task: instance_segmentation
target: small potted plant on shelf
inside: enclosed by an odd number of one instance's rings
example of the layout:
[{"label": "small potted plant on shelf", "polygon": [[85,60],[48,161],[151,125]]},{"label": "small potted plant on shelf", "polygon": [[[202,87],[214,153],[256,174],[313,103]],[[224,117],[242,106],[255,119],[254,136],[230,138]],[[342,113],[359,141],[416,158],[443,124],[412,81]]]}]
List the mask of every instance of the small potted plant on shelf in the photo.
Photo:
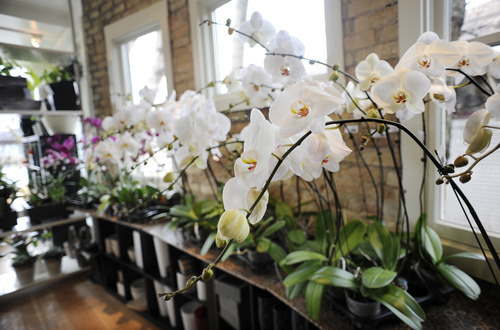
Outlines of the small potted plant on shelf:
[{"label": "small potted plant on shelf", "polygon": [[29,75],[30,71],[26,72],[26,68],[21,68],[15,61],[3,58],[0,55],[0,109],[17,110],[39,110],[41,101],[32,101],[30,91],[28,87],[28,83],[26,78],[19,76],[12,76],[21,74],[23,72]]},{"label": "small potted plant on shelf", "polygon": [[66,255],[65,250],[60,246],[53,246],[42,255],[42,259],[44,260],[49,275],[53,276],[59,274],[61,271],[62,262],[62,258]]},{"label": "small potted plant on shelf", "polygon": [[72,63],[66,67],[62,66],[55,67],[49,72],[45,71],[40,80],[47,83],[43,89],[47,97],[48,102],[52,110],[80,110],[79,96],[74,67],[79,64]]},{"label": "small potted plant on shelf", "polygon": [[33,282],[35,271],[35,263],[37,260],[37,256],[33,255],[29,250],[29,245],[37,246],[40,235],[37,231],[29,234],[15,234],[8,238],[8,243],[14,248],[12,262],[11,264],[15,271],[18,280],[21,285],[25,285]]},{"label": "small potted plant on shelf", "polygon": [[15,183],[8,179],[3,172],[1,166],[0,168],[0,229],[7,231],[17,224],[17,213],[11,209],[11,205],[12,201],[16,198],[18,190]]}]

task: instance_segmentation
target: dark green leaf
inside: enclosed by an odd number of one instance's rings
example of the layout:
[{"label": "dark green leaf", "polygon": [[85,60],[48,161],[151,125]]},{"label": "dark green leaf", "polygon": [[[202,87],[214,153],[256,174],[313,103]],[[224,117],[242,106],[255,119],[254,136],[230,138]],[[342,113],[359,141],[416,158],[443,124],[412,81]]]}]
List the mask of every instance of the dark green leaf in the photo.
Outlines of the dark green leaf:
[{"label": "dark green leaf", "polygon": [[286,256],[280,263],[280,265],[290,265],[299,263],[304,261],[315,260],[327,261],[327,257],[319,253],[310,251],[294,251]]},{"label": "dark green leaf", "polygon": [[279,220],[270,226],[265,230],[264,231],[261,236],[263,237],[267,237],[268,236],[280,229],[286,225],[286,222],[283,220]]},{"label": "dark green leaf", "polygon": [[370,243],[378,258],[382,263],[385,268],[393,270],[395,269],[400,255],[400,245],[398,236],[395,234],[390,232],[381,222],[376,222],[367,227],[367,232]]},{"label": "dark green leaf", "polygon": [[291,300],[297,297],[303,290],[306,286],[308,282],[306,281],[305,281],[296,285],[287,287],[286,286],[285,291],[287,299]]},{"label": "dark green leaf", "polygon": [[443,263],[438,263],[437,267],[439,271],[452,286],[461,291],[468,297],[471,299],[476,300],[480,294],[481,290],[477,283],[468,275],[464,272],[454,266]]},{"label": "dark green leaf", "polygon": [[356,219],[350,221],[340,230],[339,235],[339,244],[335,247],[333,260],[334,262],[341,258],[342,256],[347,254],[356,247],[363,238],[365,234],[366,230],[366,225],[364,221]]},{"label": "dark green leaf", "polygon": [[311,276],[311,280],[321,284],[345,288],[354,290],[358,288],[359,284],[357,280],[353,274],[347,271],[337,267],[331,266],[327,266],[319,269]]},{"label": "dark green leaf", "polygon": [[372,267],[367,269],[363,272],[362,279],[362,284],[368,288],[380,288],[386,286],[392,282],[395,278],[397,276],[397,272],[396,272],[378,267]]},{"label": "dark green leaf", "polygon": [[283,202],[277,202],[275,206],[275,212],[277,217],[280,218],[286,216],[293,219],[294,218],[293,211],[289,205],[287,203]]},{"label": "dark green leaf", "polygon": [[306,287],[305,293],[306,299],[306,307],[307,311],[311,318],[315,320],[319,319],[319,317],[321,306],[321,301],[323,296],[324,288],[322,284],[317,283],[313,281],[309,281]]},{"label": "dark green leaf", "polygon": [[204,243],[202,248],[200,252],[200,255],[205,255],[210,249],[215,241],[216,236],[216,232],[211,232],[213,233],[210,233]]},{"label": "dark green leaf", "polygon": [[462,252],[447,256],[441,259],[441,261],[445,261],[452,258],[467,258],[476,260],[480,260],[484,261],[485,259],[483,255],[477,253],[469,252]]},{"label": "dark green leaf", "polygon": [[392,311],[395,315],[412,328],[417,329],[422,329],[421,322],[425,320],[425,313],[416,300],[405,291],[398,287],[392,284],[387,287],[387,290],[376,290],[374,295],[369,296],[374,300],[378,301]]},{"label": "dark green leaf", "polygon": [[299,229],[295,229],[288,232],[288,237],[291,242],[298,245],[302,245],[306,240],[307,239],[306,235],[303,231]]},{"label": "dark green leaf", "polygon": [[420,237],[422,246],[429,256],[434,263],[437,263],[442,257],[442,245],[439,237],[437,233],[431,228],[429,226],[423,225],[421,228],[421,233]]},{"label": "dark green leaf", "polygon": [[263,253],[268,252],[271,242],[272,241],[266,238],[259,238],[257,242],[257,246],[256,248],[257,252]]},{"label": "dark green leaf", "polygon": [[292,286],[300,283],[304,281],[309,280],[312,274],[322,267],[321,262],[315,261],[310,261],[305,263],[291,273],[284,279],[283,284],[286,286]]}]

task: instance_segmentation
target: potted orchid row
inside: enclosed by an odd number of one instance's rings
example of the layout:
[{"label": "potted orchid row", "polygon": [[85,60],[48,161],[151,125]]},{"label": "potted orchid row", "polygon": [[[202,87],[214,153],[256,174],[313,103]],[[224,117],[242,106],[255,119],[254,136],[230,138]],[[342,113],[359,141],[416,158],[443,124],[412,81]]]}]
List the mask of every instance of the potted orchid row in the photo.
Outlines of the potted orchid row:
[{"label": "potted orchid row", "polygon": [[[238,79],[228,79],[231,83],[240,81],[245,92],[252,87],[243,100],[248,101],[259,91],[265,90],[262,95],[270,103],[268,119],[258,108],[251,111],[249,124],[241,135],[243,147],[234,163],[234,177],[227,181],[222,192],[224,211],[219,219],[215,240],[218,247],[224,247],[218,258],[178,291],[161,294],[166,300],[185,291],[201,280],[209,280],[213,269],[234,245],[241,244],[255,233],[268,212],[269,188],[272,182],[284,181],[293,176],[310,183],[320,206],[313,236],[298,234],[280,247],[284,252],[279,263],[287,274],[284,283],[289,299],[304,293],[309,315],[315,319],[319,318],[326,288],[347,289],[346,299],[359,298],[379,302],[412,328],[422,328],[425,313],[416,297],[412,296],[411,283],[405,279],[417,280],[430,291],[441,285],[450,285],[476,300],[481,290],[472,278],[446,262],[451,256],[444,257],[439,237],[422,217],[411,231],[407,215],[397,227],[390,230],[380,213],[369,219],[347,221],[333,178],[333,172],[339,171],[341,161],[352,152],[343,139],[340,129],[351,122],[371,125],[359,144],[361,150],[373,141],[372,135],[384,135],[392,149],[391,127],[396,127],[409,136],[435,166],[441,177],[436,184],[447,183],[465,203],[493,255],[497,254],[472,207],[454,179],[466,184],[472,177],[472,168],[497,150],[498,146],[488,149],[494,127],[487,126],[491,116],[499,117],[500,93],[477,86],[488,98],[484,109],[476,112],[469,118],[464,131],[465,152],[452,164],[446,164],[436,157],[402,122],[425,112],[427,102],[431,100],[444,110],[453,107],[456,100],[454,88],[445,78],[448,72],[474,85],[473,76],[485,74],[500,78],[498,55],[488,45],[472,42],[446,42],[431,32],[424,33],[393,68],[373,53],[356,67],[356,77],[343,73],[339,67],[305,58],[301,42],[283,31],[273,35],[269,24],[256,12],[240,29],[232,28],[230,19],[226,23],[229,33],[242,35],[244,39],[263,48],[266,54],[264,69],[253,67],[244,70],[248,75],[238,73]],[[331,70],[330,82],[319,82],[306,78],[303,61],[326,66]],[[175,133],[190,134],[189,125],[174,126]],[[207,160],[200,155],[192,154],[188,165]],[[313,185],[322,175],[327,186],[322,190]],[[485,260],[484,256],[464,253],[455,256]],[[351,81],[339,92],[341,74]],[[354,118],[342,119],[344,112],[351,113]],[[294,220],[301,213],[288,212]],[[500,261],[495,258],[496,267],[500,268]],[[406,214],[406,205],[403,199],[403,213]],[[209,26],[218,22],[205,21]],[[404,191],[399,178],[400,191]]]}]

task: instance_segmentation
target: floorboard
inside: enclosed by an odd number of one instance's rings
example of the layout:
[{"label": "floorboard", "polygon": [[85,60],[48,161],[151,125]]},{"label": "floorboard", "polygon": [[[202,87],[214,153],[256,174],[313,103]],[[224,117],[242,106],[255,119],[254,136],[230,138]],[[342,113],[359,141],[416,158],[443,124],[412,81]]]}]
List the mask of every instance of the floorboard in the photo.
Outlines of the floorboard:
[{"label": "floorboard", "polygon": [[0,297],[0,329],[5,330],[42,329],[52,330],[57,329],[65,330],[96,329],[134,329],[155,330],[159,328],[135,312],[129,309],[120,301],[105,291],[103,287],[89,281],[84,275],[73,277],[48,285],[5,297]]}]

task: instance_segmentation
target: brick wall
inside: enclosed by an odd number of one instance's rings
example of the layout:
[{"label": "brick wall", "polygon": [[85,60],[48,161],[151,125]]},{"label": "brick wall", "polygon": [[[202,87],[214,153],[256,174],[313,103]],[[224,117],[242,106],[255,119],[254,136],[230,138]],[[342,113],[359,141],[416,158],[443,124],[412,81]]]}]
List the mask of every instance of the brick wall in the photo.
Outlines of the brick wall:
[{"label": "brick wall", "polygon": [[[155,3],[160,0],[89,0],[82,1],[83,11],[83,26],[87,51],[88,69],[94,103],[95,115],[104,116],[112,113],[109,92],[109,83],[106,56],[106,50],[104,34],[104,27],[120,19],[130,15]],[[174,88],[180,93],[189,88],[194,88],[194,78],[192,68],[192,61],[188,7],[187,0],[168,0],[169,12],[169,24],[174,76]]]},{"label": "brick wall", "polygon": [[344,40],[343,44],[344,48],[344,64],[347,71],[353,74],[355,66],[369,54],[373,52],[377,53],[381,59],[387,60],[391,65],[395,65],[399,59],[398,48],[398,11],[397,0],[342,0],[342,11]]}]

